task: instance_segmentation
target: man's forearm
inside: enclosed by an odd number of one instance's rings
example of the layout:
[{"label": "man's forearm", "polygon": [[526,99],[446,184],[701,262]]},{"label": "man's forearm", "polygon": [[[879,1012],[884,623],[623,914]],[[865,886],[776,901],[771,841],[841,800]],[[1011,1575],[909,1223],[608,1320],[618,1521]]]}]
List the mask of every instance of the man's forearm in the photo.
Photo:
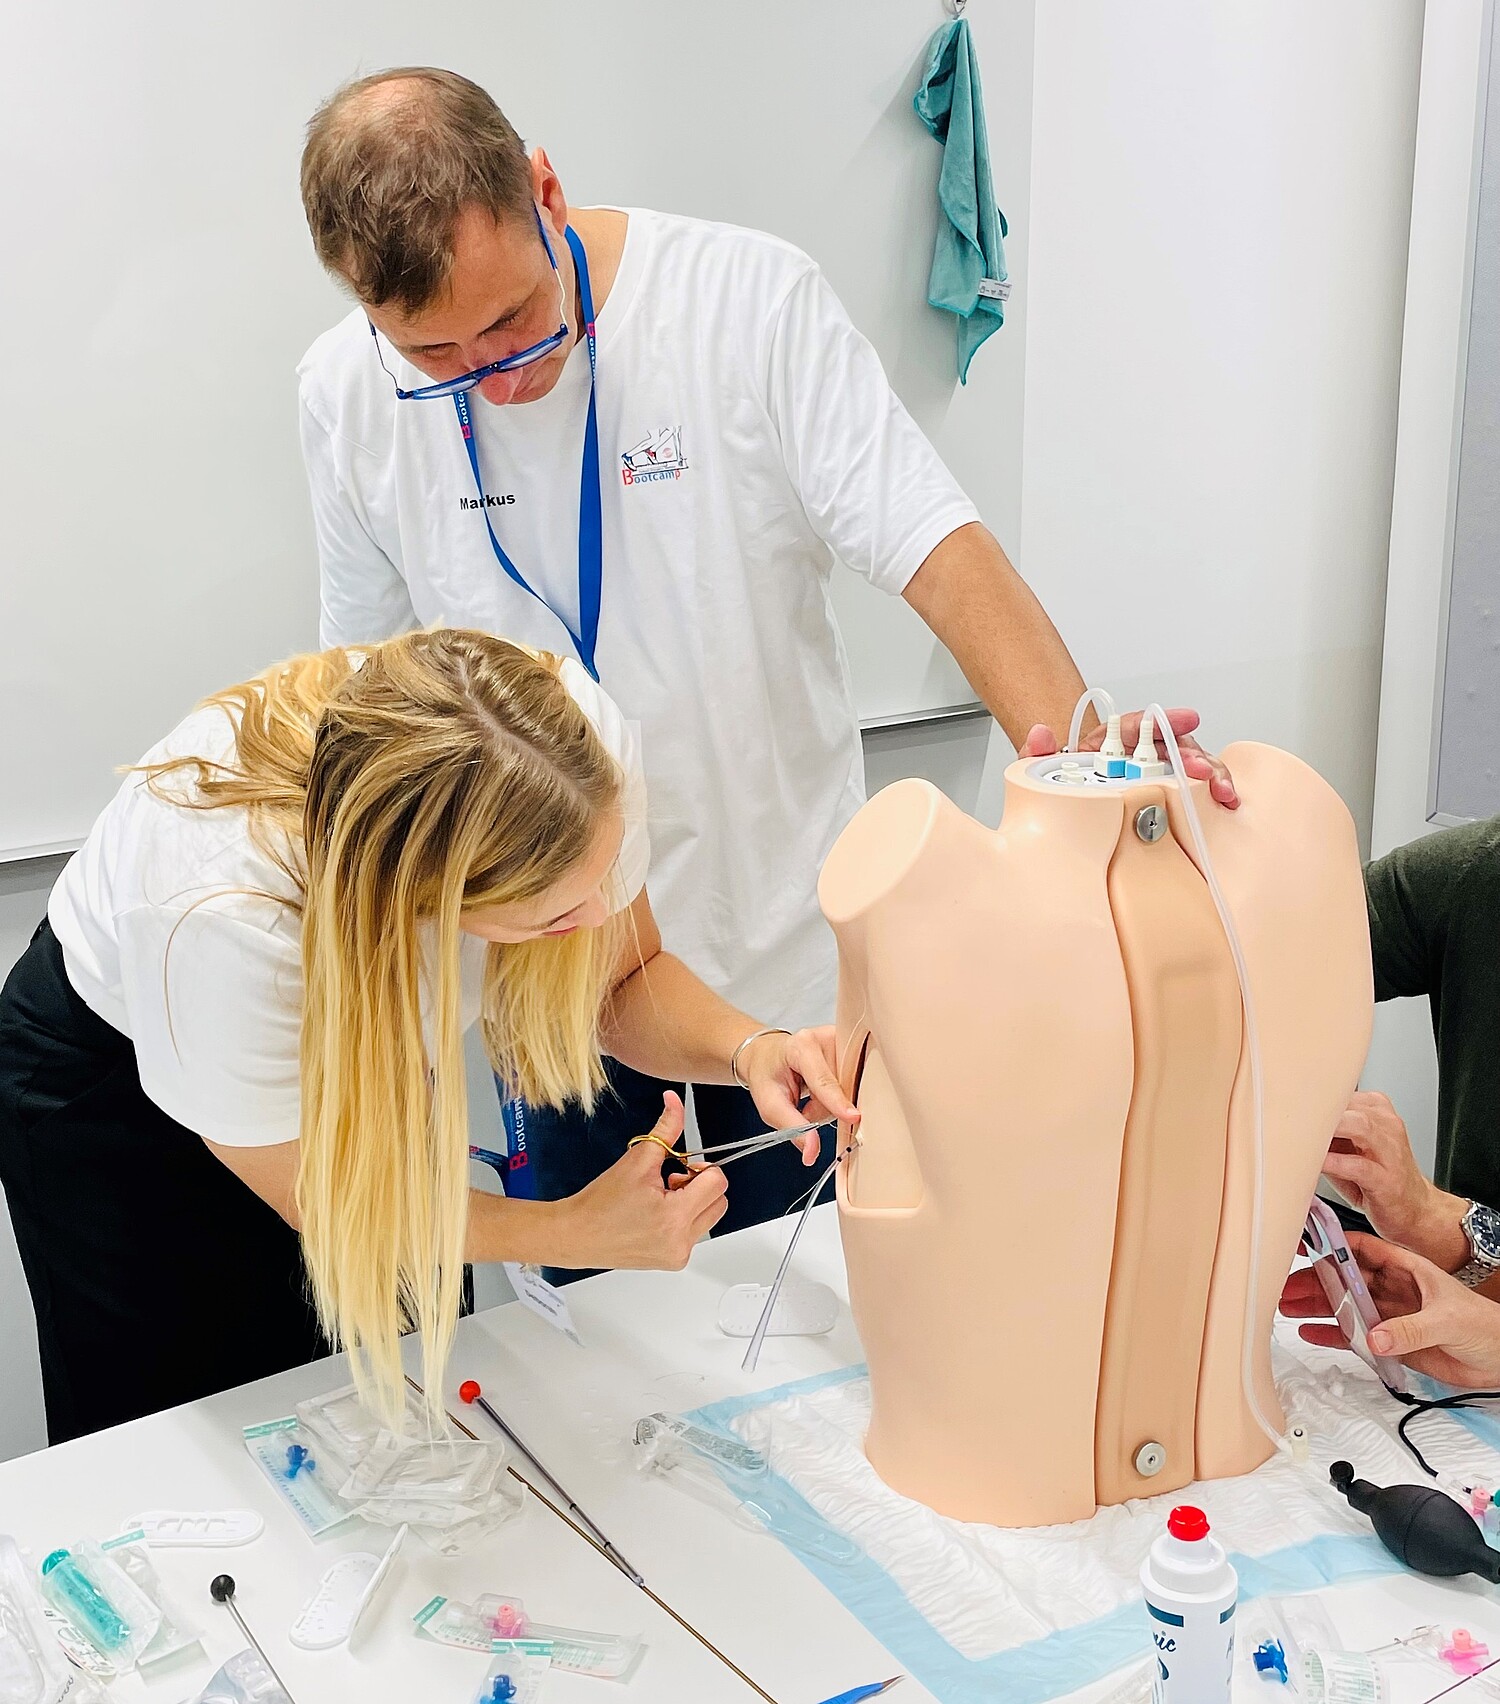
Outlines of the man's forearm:
[{"label": "man's forearm", "polygon": [[1064,643],[1037,598],[1011,564],[997,540],[978,522],[955,530],[932,551],[902,594],[954,656],[971,685],[1018,749],[1033,726],[1043,722],[1065,738],[1071,715],[1085,684]]}]

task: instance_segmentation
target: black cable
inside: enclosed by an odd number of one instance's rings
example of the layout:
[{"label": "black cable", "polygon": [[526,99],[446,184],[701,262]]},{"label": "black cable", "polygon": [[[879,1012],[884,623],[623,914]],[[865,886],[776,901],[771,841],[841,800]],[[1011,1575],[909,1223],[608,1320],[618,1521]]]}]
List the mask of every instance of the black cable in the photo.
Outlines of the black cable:
[{"label": "black cable", "polygon": [[1419,1398],[1386,1386],[1389,1395],[1406,1407],[1406,1412],[1398,1423],[1397,1434],[1400,1441],[1427,1475],[1436,1479],[1438,1474],[1410,1435],[1408,1429],[1412,1422],[1433,1412],[1449,1411],[1486,1401],[1500,1401],[1500,1391],[1465,1391],[1438,1398]]}]

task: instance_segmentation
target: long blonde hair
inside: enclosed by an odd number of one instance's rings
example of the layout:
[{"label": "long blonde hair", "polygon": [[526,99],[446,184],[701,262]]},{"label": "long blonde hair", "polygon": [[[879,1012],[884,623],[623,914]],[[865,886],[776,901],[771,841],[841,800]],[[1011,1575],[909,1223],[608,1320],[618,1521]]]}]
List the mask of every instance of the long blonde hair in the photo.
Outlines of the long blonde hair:
[{"label": "long blonde hair", "polygon": [[[389,1415],[401,1408],[400,1332],[421,1329],[425,1387],[436,1400],[460,1305],[468,1196],[468,1124],[460,1013],[459,916],[467,908],[525,901],[545,891],[590,854],[622,794],[620,771],[560,679],[558,660],[480,633],[447,629],[415,633],[354,653],[338,650],[296,657],[207,700],[228,712],[236,728],[233,764],[183,756],[147,769],[151,787],[187,771],[190,797],[174,785],[165,796],[197,808],[246,807],[259,843],[278,860],[302,896],[301,1156],[296,1191],[303,1247],[320,1318],[331,1340],[352,1351],[358,1376]],[[482,1029],[493,1066],[514,1093],[536,1104],[592,1106],[604,1085],[599,1026],[621,946],[621,922],[487,951]]]}]

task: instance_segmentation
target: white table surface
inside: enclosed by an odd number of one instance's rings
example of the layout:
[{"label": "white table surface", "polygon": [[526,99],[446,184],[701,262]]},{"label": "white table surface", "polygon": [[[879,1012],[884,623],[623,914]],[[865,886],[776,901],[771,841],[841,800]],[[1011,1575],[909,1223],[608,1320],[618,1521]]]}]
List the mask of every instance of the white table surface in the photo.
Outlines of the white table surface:
[{"label": "white table surface", "polygon": [[[243,1641],[228,1614],[208,1599],[207,1581],[223,1570],[235,1575],[242,1610],[300,1704],[348,1700],[366,1704],[467,1704],[485,1666],[482,1658],[416,1637],[409,1618],[435,1594],[469,1599],[487,1590],[518,1593],[537,1620],[644,1637],[645,1659],[625,1685],[557,1673],[548,1678],[547,1704],[636,1699],[651,1704],[748,1704],[757,1694],[554,1515],[531,1499],[523,1514],[472,1555],[444,1560],[411,1539],[353,1647],[313,1654],[291,1646],[285,1632],[331,1560],[345,1550],[382,1548],[388,1533],[356,1523],[314,1544],[267,1483],[241,1444],[242,1426],[287,1413],[295,1402],[347,1382],[336,1358],[0,1466],[0,1526],[38,1554],[85,1536],[103,1537],[144,1507],[253,1507],[265,1514],[266,1532],[251,1545],[232,1549],[152,1551],[166,1586],[199,1623],[212,1658],[113,1682],[113,1700],[179,1704]],[[762,1227],[700,1247],[686,1273],[616,1273],[569,1288],[569,1303],[585,1344],[581,1349],[515,1304],[461,1322],[449,1383],[449,1406],[484,1436],[488,1422],[456,1401],[458,1383],[472,1377],[671,1608],[781,1704],[808,1704],[899,1671],[899,1665],[778,1540],[747,1531],[706,1505],[634,1470],[628,1438],[638,1417],[655,1409],[679,1410],[846,1366],[862,1358],[847,1311],[827,1338],[769,1340],[755,1376],[740,1372],[744,1344],[721,1336],[714,1321],[726,1285],[769,1280],[787,1236],[785,1225]],[[1322,1594],[1347,1645],[1371,1647],[1424,1622],[1466,1626],[1500,1654],[1500,1595],[1480,1582],[1442,1583],[1395,1575]],[[846,1293],[834,1213],[820,1208],[799,1251],[796,1271]],[[1389,1704],[1416,1704],[1440,1691],[1441,1672],[1413,1665],[1396,1673]],[[893,1704],[934,1704],[933,1695],[909,1678],[890,1696]],[[1113,1682],[1075,1694],[1080,1704],[1107,1696]],[[1246,1697],[1275,1698],[1259,1684]]]}]

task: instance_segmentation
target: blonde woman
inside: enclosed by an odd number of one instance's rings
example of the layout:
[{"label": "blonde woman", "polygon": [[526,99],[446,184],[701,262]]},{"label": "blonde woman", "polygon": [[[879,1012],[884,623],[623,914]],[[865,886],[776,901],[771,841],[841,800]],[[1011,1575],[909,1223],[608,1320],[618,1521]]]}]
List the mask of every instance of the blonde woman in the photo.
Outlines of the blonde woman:
[{"label": "blonde woman", "polygon": [[[675,1189],[663,1185],[660,1147],[644,1143],[578,1195],[562,1202],[513,1201],[469,1190],[462,1034],[479,1021],[497,1072],[531,1103],[592,1105],[603,1084],[601,1049],[653,1075],[729,1082],[731,1057],[757,1029],[663,950],[643,887],[648,857],[639,754],[617,709],[581,668],[477,633],[437,629],[371,647],[295,658],[206,701],[132,771],[58,881],[46,920],[0,994],[0,1171],[36,1312],[52,1442],[282,1369],[339,1344],[360,1350],[377,1393],[399,1388],[399,1333],[422,1329],[428,1388],[437,1389],[460,1305],[464,1262],[509,1259],[573,1266],[678,1267],[725,1211],[725,1174],[709,1169]],[[763,1034],[740,1052],[739,1068],[771,1125],[851,1111],[837,1087],[827,1030]],[[681,1131],[682,1105],[670,1096],[656,1133],[671,1142]]]}]

